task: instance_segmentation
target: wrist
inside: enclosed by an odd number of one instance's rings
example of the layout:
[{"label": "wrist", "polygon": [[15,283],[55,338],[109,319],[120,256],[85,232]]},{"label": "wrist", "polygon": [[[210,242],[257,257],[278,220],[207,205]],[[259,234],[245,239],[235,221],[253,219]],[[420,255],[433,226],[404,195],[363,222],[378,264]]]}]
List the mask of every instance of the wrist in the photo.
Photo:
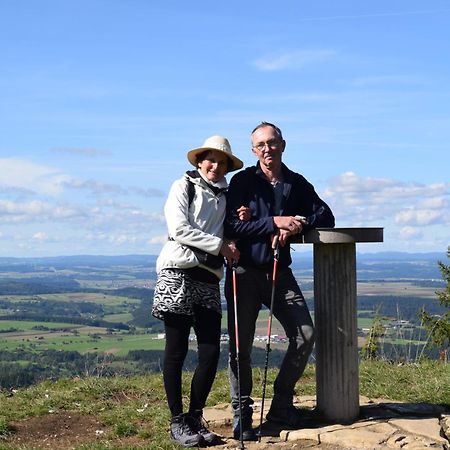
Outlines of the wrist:
[{"label": "wrist", "polygon": [[276,230],[278,229],[277,222],[277,216],[272,216],[272,219],[273,229]]}]

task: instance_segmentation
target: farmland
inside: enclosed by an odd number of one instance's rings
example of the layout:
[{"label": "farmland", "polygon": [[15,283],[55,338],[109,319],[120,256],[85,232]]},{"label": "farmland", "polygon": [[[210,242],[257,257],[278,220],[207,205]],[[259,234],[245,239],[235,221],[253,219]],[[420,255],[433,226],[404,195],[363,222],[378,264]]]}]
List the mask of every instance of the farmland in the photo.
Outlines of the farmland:
[{"label": "farmland", "polygon": [[[58,376],[59,371],[67,371],[67,365],[41,364],[40,359],[53,358],[62,352],[69,352],[77,362],[74,371],[108,358],[110,365],[128,371],[152,370],[152,354],[160,355],[164,347],[162,323],[151,317],[150,311],[156,274],[154,269],[155,258],[151,256],[87,257],[72,257],[26,259],[0,258],[0,360],[18,363],[17,370],[29,361],[33,361],[32,368],[44,376],[49,367]],[[386,342],[410,345],[424,343],[425,335],[417,332],[419,325],[416,313],[420,307],[435,308],[435,292],[440,286],[437,264],[438,255],[421,256],[420,261],[383,259],[362,258],[358,268],[358,316],[359,344],[364,345],[364,336],[376,315],[383,316],[386,326]],[[313,283],[310,257],[294,259],[293,270],[313,314]],[[262,310],[257,325],[255,347],[264,348],[268,311]],[[283,350],[286,345],[282,329],[275,319],[273,324],[274,350]],[[225,304],[222,325],[225,337],[227,312]],[[407,327],[396,328],[400,320]]]}]

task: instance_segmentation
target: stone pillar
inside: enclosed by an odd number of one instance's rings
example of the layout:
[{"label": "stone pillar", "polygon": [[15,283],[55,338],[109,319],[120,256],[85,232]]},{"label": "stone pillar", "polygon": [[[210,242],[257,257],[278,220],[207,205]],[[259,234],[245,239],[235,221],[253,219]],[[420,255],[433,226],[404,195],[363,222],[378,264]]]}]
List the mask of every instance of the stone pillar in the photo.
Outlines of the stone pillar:
[{"label": "stone pillar", "polygon": [[356,274],[356,259],[355,244],[350,243],[345,244],[314,244],[314,314],[317,333],[316,338],[316,369],[317,391],[317,409],[326,419],[332,422],[351,423],[359,416],[359,381],[357,335]]},{"label": "stone pillar", "polygon": [[292,239],[291,243],[314,244],[314,291],[315,309],[314,313],[316,332],[316,365],[317,409],[327,421],[341,423],[351,423],[359,416],[359,377],[357,335],[356,251],[356,242],[383,242],[383,228],[336,228],[332,229],[318,228]]}]

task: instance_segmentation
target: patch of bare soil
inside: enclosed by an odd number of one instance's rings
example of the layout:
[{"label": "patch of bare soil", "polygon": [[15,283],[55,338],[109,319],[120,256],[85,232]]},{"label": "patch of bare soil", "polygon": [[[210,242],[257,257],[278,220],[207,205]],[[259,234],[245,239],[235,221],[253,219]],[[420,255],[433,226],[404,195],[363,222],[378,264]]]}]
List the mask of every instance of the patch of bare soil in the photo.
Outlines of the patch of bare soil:
[{"label": "patch of bare soil", "polygon": [[[108,441],[108,434],[112,433],[109,428],[104,426],[96,417],[75,412],[59,411],[52,414],[30,418],[12,423],[16,431],[2,442],[19,449],[26,448],[36,450],[71,450],[83,444]],[[321,444],[311,441],[303,441],[289,442],[281,441],[275,430],[266,430],[260,442],[245,442],[244,447],[248,450],[278,450],[309,449],[336,450],[337,447]],[[210,448],[219,450],[240,449],[240,442],[231,437],[231,426],[216,426],[210,428],[221,437],[220,441]],[[131,447],[138,448],[149,444],[136,437],[114,439],[114,443],[120,448],[126,449]]]},{"label": "patch of bare soil", "polygon": [[81,444],[95,441],[104,437],[108,430],[93,416],[86,415],[70,412],[61,411],[56,413],[31,418],[12,423],[16,431],[9,438],[4,441],[10,445],[22,448],[30,448],[38,450],[44,449],[59,450],[70,450]]}]

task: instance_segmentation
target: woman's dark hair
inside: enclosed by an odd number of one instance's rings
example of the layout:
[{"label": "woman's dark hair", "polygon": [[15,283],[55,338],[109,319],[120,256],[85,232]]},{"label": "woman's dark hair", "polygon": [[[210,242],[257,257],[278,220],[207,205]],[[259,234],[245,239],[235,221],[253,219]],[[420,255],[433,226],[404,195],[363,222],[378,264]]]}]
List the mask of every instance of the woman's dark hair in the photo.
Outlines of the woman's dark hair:
[{"label": "woman's dark hair", "polygon": [[[196,155],[196,162],[197,164],[201,162],[206,159],[211,152],[213,150],[206,150],[202,152],[201,152]],[[231,159],[227,155],[227,173],[234,168],[233,167],[233,163]]]}]

